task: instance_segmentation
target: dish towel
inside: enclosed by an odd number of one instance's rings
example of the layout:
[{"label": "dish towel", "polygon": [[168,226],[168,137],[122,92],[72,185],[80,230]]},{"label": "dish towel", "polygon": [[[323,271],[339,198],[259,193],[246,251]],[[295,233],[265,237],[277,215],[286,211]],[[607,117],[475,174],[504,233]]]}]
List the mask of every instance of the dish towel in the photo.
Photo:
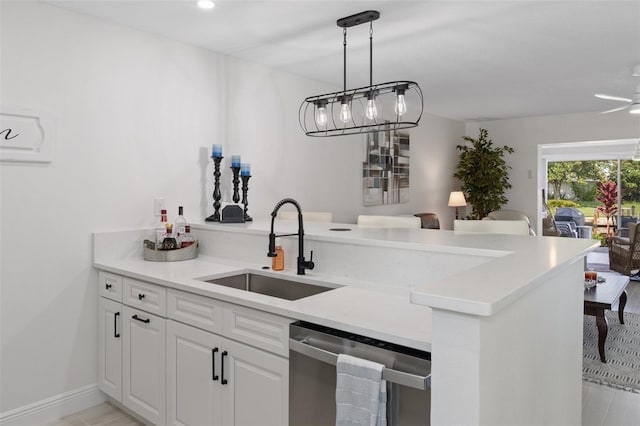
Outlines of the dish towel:
[{"label": "dish towel", "polygon": [[337,373],[336,398],[336,426],[386,426],[386,380],[382,379],[383,364],[378,363],[343,354],[339,354],[336,367]]}]

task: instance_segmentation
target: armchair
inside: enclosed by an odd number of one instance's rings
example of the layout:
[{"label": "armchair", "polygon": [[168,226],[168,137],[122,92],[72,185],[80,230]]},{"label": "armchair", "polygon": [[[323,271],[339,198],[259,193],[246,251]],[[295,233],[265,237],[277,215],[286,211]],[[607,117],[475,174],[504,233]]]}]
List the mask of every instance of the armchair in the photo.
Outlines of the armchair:
[{"label": "armchair", "polygon": [[565,237],[578,238],[578,231],[575,222],[571,221],[561,221],[557,220],[555,221],[557,229],[561,232],[560,236]]},{"label": "armchair", "polygon": [[483,220],[525,220],[529,228],[529,235],[536,236],[536,234],[532,226],[531,221],[528,216],[524,213],[516,210],[503,209],[490,212]]},{"label": "armchair", "polygon": [[621,236],[625,234],[622,231],[611,240],[611,246],[609,252],[609,261],[611,269],[625,275],[630,275],[632,270],[640,269],[640,226],[636,226],[636,223],[632,222],[628,224],[628,237]]}]

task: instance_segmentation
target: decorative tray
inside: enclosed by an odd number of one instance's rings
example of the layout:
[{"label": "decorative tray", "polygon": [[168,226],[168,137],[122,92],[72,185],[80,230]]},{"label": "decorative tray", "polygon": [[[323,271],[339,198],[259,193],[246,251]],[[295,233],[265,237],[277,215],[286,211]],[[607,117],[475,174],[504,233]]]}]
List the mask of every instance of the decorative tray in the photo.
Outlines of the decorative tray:
[{"label": "decorative tray", "polygon": [[145,239],[143,253],[144,260],[158,262],[166,262],[183,261],[197,258],[198,254],[198,241],[196,241],[191,245],[185,248],[170,250],[158,250],[149,248],[149,243],[154,244]]}]

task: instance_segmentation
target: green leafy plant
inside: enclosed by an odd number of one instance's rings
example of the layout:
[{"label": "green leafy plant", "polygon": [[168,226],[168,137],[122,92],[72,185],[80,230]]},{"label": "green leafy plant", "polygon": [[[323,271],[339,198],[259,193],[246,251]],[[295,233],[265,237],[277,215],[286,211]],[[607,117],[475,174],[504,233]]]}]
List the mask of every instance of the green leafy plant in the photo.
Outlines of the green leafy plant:
[{"label": "green leafy plant", "polygon": [[455,147],[460,151],[460,159],[454,177],[460,180],[462,184],[462,190],[465,194],[467,201],[472,207],[471,219],[481,219],[492,211],[497,210],[508,202],[503,192],[512,187],[509,181],[509,167],[504,160],[504,154],[515,152],[510,146],[496,147],[488,137],[488,131],[481,128],[478,140],[467,136],[462,138],[470,144],[459,145]]},{"label": "green leafy plant", "polygon": [[598,194],[596,199],[604,205],[597,206],[598,213],[604,214],[607,220],[607,227],[606,236],[611,236],[611,220],[617,212],[618,208],[617,204],[618,190],[616,183],[612,181],[608,181],[604,182],[600,182],[598,186]]},{"label": "green leafy plant", "polygon": [[548,199],[547,204],[549,208],[552,212],[552,214],[555,214],[555,210],[559,207],[572,207],[577,208],[581,206],[577,203],[569,200],[558,199],[556,200],[549,200]]}]

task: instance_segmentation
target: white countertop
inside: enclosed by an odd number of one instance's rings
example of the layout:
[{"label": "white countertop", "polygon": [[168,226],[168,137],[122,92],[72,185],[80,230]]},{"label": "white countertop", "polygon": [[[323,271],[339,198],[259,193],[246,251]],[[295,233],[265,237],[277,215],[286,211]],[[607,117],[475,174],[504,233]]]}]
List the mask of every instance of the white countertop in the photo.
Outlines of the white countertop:
[{"label": "white countertop", "polygon": [[[299,319],[427,351],[431,351],[431,312],[429,308],[409,303],[408,289],[391,289],[380,286],[376,289],[364,283],[319,275],[310,271],[304,276],[297,276],[294,271],[273,272],[260,270],[260,265],[256,265],[209,257],[202,256],[193,260],[178,262],[150,262],[140,259],[104,260],[94,262],[94,266],[99,269],[182,290],[253,308],[294,319]],[[300,281],[342,287],[295,301],[290,301],[208,283],[195,278],[210,279],[244,272],[254,272],[267,275],[290,277]]]},{"label": "white countertop", "polygon": [[[442,230],[361,227],[354,224],[307,223],[305,227],[305,238],[311,240],[339,242],[358,245],[386,247],[442,253],[483,256],[493,258],[488,262],[467,270],[461,264],[461,272],[452,274],[444,279],[433,281],[425,280],[425,285],[412,288],[410,297],[412,303],[476,315],[490,316],[524,294],[539,282],[554,273],[562,265],[581,260],[587,253],[599,245],[599,241],[588,239],[519,236],[498,234],[459,234],[452,231]],[[243,224],[208,224],[194,225],[194,228],[223,230],[227,232],[253,233],[263,235],[269,232],[271,222],[266,220]],[[277,233],[296,232],[298,222],[284,220],[277,223]],[[350,228],[349,232],[332,231],[331,228]]]},{"label": "white countertop", "polygon": [[[431,308],[444,309],[474,315],[491,315],[525,294],[537,284],[556,273],[563,265],[578,261],[599,243],[594,240],[547,237],[527,237],[504,235],[459,234],[443,230],[368,228],[350,224],[307,223],[305,227],[305,240],[406,250],[428,252],[478,256],[490,259],[482,264],[453,273],[445,278],[432,280],[425,276],[425,284],[417,287],[395,287],[309,271],[306,276],[297,276],[294,271],[261,271],[262,264],[201,255],[197,260],[162,263],[143,261],[139,246],[121,257],[97,256],[93,264],[96,268],[258,309],[287,317],[316,323],[427,351],[431,351]],[[343,287],[295,301],[291,301],[207,283],[198,279],[222,277],[248,271],[266,274],[289,276],[301,281]],[[244,224],[192,224],[192,229],[251,234],[264,237],[265,250],[271,221],[265,220]],[[297,221],[277,221],[277,234],[297,232]],[[109,252],[118,240],[113,239],[100,253]],[[331,228],[349,228],[351,231],[332,231]]]}]

